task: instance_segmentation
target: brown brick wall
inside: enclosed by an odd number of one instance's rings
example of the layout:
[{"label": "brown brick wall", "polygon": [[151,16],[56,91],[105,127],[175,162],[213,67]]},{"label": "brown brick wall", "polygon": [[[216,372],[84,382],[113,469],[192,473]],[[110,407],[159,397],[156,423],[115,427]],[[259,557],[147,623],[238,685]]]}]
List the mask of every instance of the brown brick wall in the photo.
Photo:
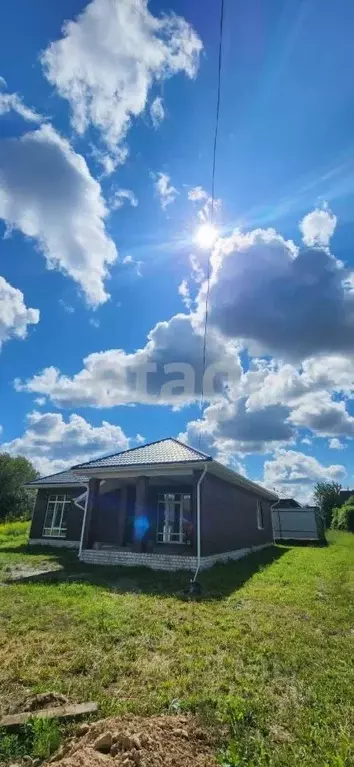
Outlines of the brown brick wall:
[{"label": "brown brick wall", "polygon": [[[75,499],[85,491],[86,487],[64,487],[54,488],[38,488],[36,502],[34,508],[30,532],[30,539],[37,539],[42,538],[43,529],[48,499],[49,495],[65,494]],[[68,516],[67,529],[67,540],[72,541],[80,541],[83,516],[83,512],[72,503]]]},{"label": "brown brick wall", "polygon": [[247,490],[233,485],[222,479],[207,473],[201,485],[201,555],[205,556],[248,547],[263,545],[273,540],[271,517],[271,502],[265,498],[261,499],[263,508],[264,530],[257,530],[257,502],[259,496]]}]

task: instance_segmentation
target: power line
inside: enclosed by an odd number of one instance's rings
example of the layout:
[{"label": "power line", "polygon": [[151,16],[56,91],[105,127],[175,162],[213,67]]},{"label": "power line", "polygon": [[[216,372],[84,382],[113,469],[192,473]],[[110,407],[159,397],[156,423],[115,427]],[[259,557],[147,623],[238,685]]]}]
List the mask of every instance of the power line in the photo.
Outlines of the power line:
[{"label": "power line", "polygon": [[[221,94],[222,60],[223,25],[224,21],[224,0],[221,0],[220,5],[219,39],[218,68],[217,99],[216,103],[215,124],[213,150],[212,170],[211,187],[211,213],[210,217],[212,226],[214,222],[215,204],[215,186],[216,164],[217,147],[219,128],[220,98]],[[203,418],[205,403],[204,380],[204,376],[206,368],[207,346],[208,316],[210,287],[211,255],[211,247],[208,252],[207,273],[207,283],[205,303],[205,313],[204,328],[203,347],[202,370],[202,388],[200,404],[201,416],[201,421]],[[199,434],[199,447],[201,440],[201,431]]]}]

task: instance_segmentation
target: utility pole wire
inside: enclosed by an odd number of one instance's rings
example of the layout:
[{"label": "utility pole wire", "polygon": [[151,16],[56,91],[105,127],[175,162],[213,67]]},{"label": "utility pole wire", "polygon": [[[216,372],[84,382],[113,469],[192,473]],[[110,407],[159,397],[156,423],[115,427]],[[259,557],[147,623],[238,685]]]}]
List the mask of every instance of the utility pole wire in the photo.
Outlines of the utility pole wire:
[{"label": "utility pole wire", "polygon": [[[214,137],[213,148],[212,173],[211,186],[211,224],[213,225],[214,221],[215,207],[215,185],[216,165],[217,147],[219,128],[219,121],[222,73],[222,50],[223,34],[224,12],[224,0],[221,0],[220,7],[219,38],[218,67],[218,75],[217,94]],[[205,304],[204,335],[203,340],[202,375],[202,389],[200,402],[201,420],[203,419],[205,404],[204,377],[206,368],[207,350],[208,317],[209,305],[210,283],[211,259],[211,254],[212,248],[210,248],[208,253],[207,272],[207,282]],[[199,436],[199,448],[201,441],[201,430]]]}]

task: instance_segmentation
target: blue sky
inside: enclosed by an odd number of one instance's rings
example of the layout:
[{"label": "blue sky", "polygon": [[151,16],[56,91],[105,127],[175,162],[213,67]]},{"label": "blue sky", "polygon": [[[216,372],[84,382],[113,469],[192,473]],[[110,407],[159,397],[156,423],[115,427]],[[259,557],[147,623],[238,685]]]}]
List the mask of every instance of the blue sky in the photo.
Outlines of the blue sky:
[{"label": "blue sky", "polygon": [[[306,500],[317,479],[336,479],[345,486],[353,484],[354,389],[353,124],[352,76],[354,7],[348,0],[335,5],[329,0],[233,3],[225,0],[221,104],[216,176],[218,240],[213,251],[207,362],[221,367],[218,385],[206,400],[203,418],[199,408],[207,252],[195,245],[195,232],[209,217],[218,48],[219,3],[151,2],[136,0],[49,3],[40,0],[32,7],[23,0],[15,0],[4,9],[0,50],[0,223],[1,238],[0,305],[1,449],[27,455],[44,475],[99,454],[168,436],[179,436],[271,487]],[[193,392],[168,394],[161,387],[176,376],[164,371],[164,364],[189,364],[197,375]],[[137,386],[135,373],[147,364],[157,365],[146,392]]]}]

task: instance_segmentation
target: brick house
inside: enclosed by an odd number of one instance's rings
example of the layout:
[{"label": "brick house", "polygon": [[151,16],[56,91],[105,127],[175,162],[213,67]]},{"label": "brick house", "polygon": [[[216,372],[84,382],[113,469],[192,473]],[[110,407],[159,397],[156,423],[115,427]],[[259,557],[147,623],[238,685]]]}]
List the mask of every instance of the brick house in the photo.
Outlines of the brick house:
[{"label": "brick house", "polygon": [[219,561],[239,558],[253,550],[270,545],[273,540],[271,516],[271,505],[279,499],[275,494],[240,475],[215,460],[210,456],[172,438],[169,438],[90,461],[74,467],[69,471],[36,480],[29,485],[38,489],[30,533],[30,544],[45,544],[77,548],[81,561],[94,564],[145,565],[155,569],[203,569]]}]

